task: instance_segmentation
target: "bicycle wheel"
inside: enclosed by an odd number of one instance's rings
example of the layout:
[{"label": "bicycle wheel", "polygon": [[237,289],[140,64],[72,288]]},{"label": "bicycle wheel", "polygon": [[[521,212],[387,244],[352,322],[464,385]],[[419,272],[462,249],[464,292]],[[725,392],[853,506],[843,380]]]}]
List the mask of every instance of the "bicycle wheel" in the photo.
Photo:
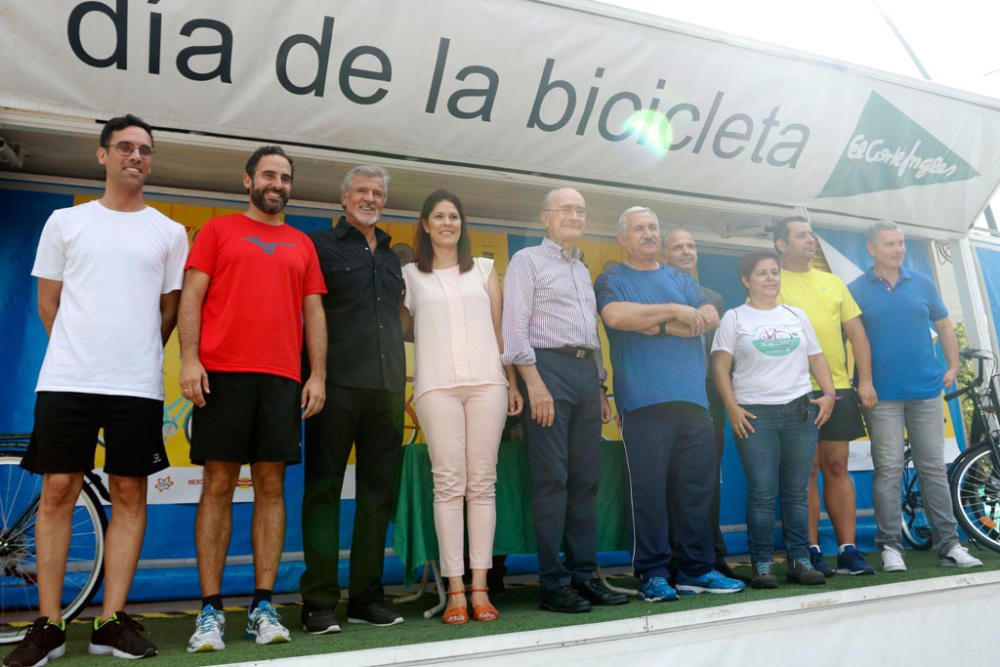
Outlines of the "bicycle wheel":
[{"label": "bicycle wheel", "polygon": [[956,519],[966,533],[974,540],[994,551],[1000,552],[1000,473],[993,459],[991,447],[987,444],[968,451],[956,461],[950,487]]},{"label": "bicycle wheel", "polygon": [[[19,641],[38,614],[37,564],[35,536],[35,522],[42,485],[42,477],[20,468],[21,454],[0,452],[0,644]],[[103,578],[104,535],[107,524],[106,515],[93,488],[86,481],[72,515],[72,529],[62,596],[62,617],[68,621],[75,617],[93,597]]]},{"label": "bicycle wheel", "polygon": [[913,548],[919,550],[928,550],[931,546],[932,531],[925,513],[922,495],[918,477],[911,457],[907,456],[904,461],[901,485],[901,526],[903,539]]}]

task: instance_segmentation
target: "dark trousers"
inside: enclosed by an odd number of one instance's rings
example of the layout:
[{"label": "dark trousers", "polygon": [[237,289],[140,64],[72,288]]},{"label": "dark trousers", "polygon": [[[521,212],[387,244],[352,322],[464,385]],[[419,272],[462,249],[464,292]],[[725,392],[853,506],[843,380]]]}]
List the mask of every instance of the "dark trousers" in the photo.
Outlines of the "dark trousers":
[{"label": "dark trousers", "polygon": [[[623,412],[622,427],[627,477],[631,498],[627,513],[627,523],[633,554],[633,566],[637,575],[644,580],[656,576],[667,577],[672,557],[678,570],[689,576],[698,577],[712,569],[715,556],[711,514],[712,497],[717,468],[712,421],[704,407],[684,402],[667,402]],[[676,550],[671,551],[671,540]]]},{"label": "dark trousers", "polygon": [[326,402],[323,411],[306,421],[305,462],[305,478],[302,514],[305,569],[299,584],[304,603],[313,606],[335,606],[341,597],[338,577],[340,506],[344,476],[352,445],[356,443],[356,509],[351,548],[349,594],[352,603],[361,604],[383,601],[382,576],[387,525],[394,511],[401,459],[401,434],[395,414],[394,393],[386,390],[352,388],[328,384]]},{"label": "dark trousers", "polygon": [[[542,590],[553,590],[572,581],[583,582],[592,578],[596,569],[596,495],[600,477],[600,443],[601,415],[600,388],[593,359],[579,359],[546,350],[536,350],[536,367],[555,403],[555,418],[552,426],[543,428],[531,419],[531,408],[523,382],[521,388],[525,401],[522,420],[528,452],[532,486],[534,520]],[[565,564],[559,555],[565,536]]]}]

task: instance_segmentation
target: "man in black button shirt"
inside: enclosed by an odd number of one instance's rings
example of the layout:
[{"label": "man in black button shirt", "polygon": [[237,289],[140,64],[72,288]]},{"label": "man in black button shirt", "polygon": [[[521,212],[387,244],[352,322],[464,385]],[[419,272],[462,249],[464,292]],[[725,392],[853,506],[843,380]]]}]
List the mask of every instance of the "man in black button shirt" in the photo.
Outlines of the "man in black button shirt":
[{"label": "man in black button shirt", "polygon": [[391,236],[375,226],[387,197],[389,174],[380,167],[362,166],[351,169],[343,180],[340,197],[345,213],[332,228],[312,235],[329,293],[322,298],[329,330],[327,362],[327,401],[325,411],[306,421],[305,480],[302,515],[305,564],[300,586],[303,599],[302,626],[306,632],[317,634],[340,631],[333,611],[341,595],[338,578],[340,497],[351,445],[356,443],[356,507],[350,563],[348,622],[385,626],[403,622],[401,615],[385,606],[382,584],[386,529],[393,510],[401,453],[401,431],[394,417],[394,399],[405,387],[405,365],[402,330],[399,314],[404,285],[399,260],[389,246]]}]

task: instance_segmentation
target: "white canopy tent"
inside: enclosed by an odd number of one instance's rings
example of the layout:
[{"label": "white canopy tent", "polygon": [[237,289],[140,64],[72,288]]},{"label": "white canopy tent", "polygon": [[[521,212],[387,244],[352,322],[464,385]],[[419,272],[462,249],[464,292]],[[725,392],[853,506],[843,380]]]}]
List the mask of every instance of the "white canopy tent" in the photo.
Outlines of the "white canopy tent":
[{"label": "white canopy tent", "polygon": [[[245,11],[242,2],[203,4],[189,0],[143,5],[118,0],[42,5],[24,0],[0,0],[0,53],[8,66],[0,70],[0,136],[8,149],[3,180],[37,184],[62,179],[100,180],[92,154],[96,122],[129,110],[157,126],[157,159],[150,186],[176,196],[240,199],[238,172],[248,151],[263,141],[284,143],[297,159],[296,204],[307,209],[336,209],[338,179],[352,164],[376,161],[389,167],[394,177],[389,205],[400,211],[416,211],[425,193],[444,184],[460,194],[477,223],[524,230],[534,228],[542,193],[557,184],[574,183],[587,195],[593,233],[611,237],[619,211],[638,202],[654,207],[666,222],[691,226],[705,243],[737,247],[761,243],[773,218],[805,206],[816,225],[861,230],[876,219],[890,218],[904,225],[911,236],[950,241],[963,312],[983,312],[975,266],[963,238],[1000,182],[1000,157],[991,138],[1000,136],[1000,100],[586,0],[490,0],[354,3],[330,0]],[[987,325],[968,317],[973,344],[989,340]]]}]

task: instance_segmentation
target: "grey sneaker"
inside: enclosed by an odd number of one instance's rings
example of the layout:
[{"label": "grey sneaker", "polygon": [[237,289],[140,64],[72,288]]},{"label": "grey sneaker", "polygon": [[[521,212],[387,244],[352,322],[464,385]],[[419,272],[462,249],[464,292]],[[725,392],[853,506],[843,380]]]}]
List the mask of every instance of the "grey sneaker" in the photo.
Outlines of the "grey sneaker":
[{"label": "grey sneaker", "polygon": [[789,582],[804,585],[825,585],[826,579],[823,573],[813,567],[808,558],[801,558],[794,560],[790,560],[788,564],[788,569],[786,578]]},{"label": "grey sneaker", "polygon": [[770,560],[754,563],[753,568],[753,575],[750,582],[751,587],[755,589],[774,589],[778,587],[778,583],[777,579],[773,573],[773,564]]}]

